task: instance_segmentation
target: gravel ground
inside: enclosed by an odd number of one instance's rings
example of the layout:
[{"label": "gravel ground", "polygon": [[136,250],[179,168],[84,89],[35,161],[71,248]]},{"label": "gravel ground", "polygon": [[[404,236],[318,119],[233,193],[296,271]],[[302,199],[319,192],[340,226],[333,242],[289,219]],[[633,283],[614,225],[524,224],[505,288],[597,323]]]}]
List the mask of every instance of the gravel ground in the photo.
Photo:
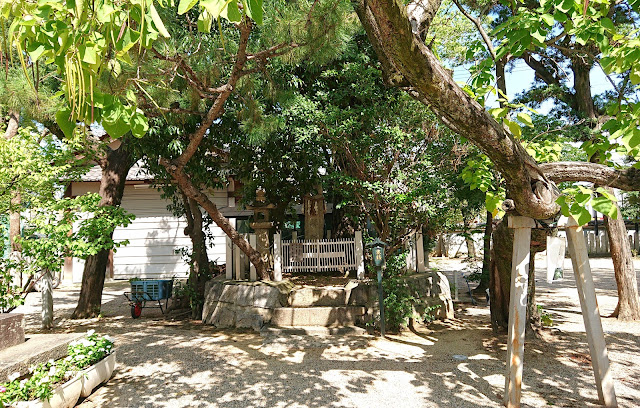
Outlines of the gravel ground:
[{"label": "gravel ground", "polygon": [[[96,330],[116,338],[118,349],[118,364],[114,377],[81,403],[81,407],[322,407],[501,407],[506,355],[505,335],[494,336],[490,330],[488,306],[461,305],[454,320],[435,323],[383,339],[368,336],[322,337],[303,336],[263,337],[253,332],[218,330],[194,321],[164,319],[157,309],[144,309],[140,319],[132,320],[122,294],[128,287],[128,282],[110,282],[105,287],[102,318],[78,321],[68,319],[77,299],[79,287],[68,284],[55,291],[56,332]],[[597,396],[570,261],[566,260],[565,281],[549,285],[544,282],[543,261],[537,262],[538,303],[553,316],[554,326],[539,339],[528,341],[526,346],[522,403],[526,407],[556,406],[563,407],[597,407]],[[602,318],[619,405],[623,407],[640,407],[640,322],[622,323],[610,318]],[[592,263],[602,316],[610,314],[616,305],[616,292],[610,260],[596,258]],[[27,314],[27,332],[37,332],[39,324],[39,295],[31,294],[26,305],[16,310]],[[431,263],[447,271],[463,268],[457,260],[436,260]]]}]

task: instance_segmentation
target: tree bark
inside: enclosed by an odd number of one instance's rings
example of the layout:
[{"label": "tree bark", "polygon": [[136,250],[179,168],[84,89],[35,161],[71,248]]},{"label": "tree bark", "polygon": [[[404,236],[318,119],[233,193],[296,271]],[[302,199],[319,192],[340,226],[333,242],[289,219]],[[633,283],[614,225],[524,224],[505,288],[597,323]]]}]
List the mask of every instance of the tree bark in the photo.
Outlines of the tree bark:
[{"label": "tree bark", "polygon": [[192,319],[201,319],[205,292],[204,294],[206,281],[210,278],[211,274],[208,255],[207,253],[206,236],[203,230],[204,223],[202,213],[197,202],[182,193],[187,223],[184,233],[190,237],[192,244],[191,266],[188,285],[193,289],[194,297],[191,299]]},{"label": "tree bark", "polygon": [[507,227],[508,224],[507,215],[502,220],[498,222],[493,232],[493,249],[491,254],[490,271],[490,305],[491,325],[494,332],[495,333],[508,328],[508,319],[510,295],[510,287],[511,265],[513,253],[513,244],[514,234],[512,230]]},{"label": "tree bark", "polygon": [[260,252],[253,248],[242,235],[239,234],[229,221],[220,211],[212,200],[205,194],[193,185],[187,174],[185,174],[184,169],[172,163],[166,159],[160,159],[160,164],[164,166],[173,177],[181,190],[188,197],[196,201],[208,214],[215,223],[219,226],[238,248],[247,255],[251,263],[255,266],[257,275],[263,280],[270,280],[270,275],[267,264],[262,259]]},{"label": "tree bark", "polygon": [[[99,207],[116,206],[121,204],[127,174],[134,162],[131,154],[127,148],[127,142],[125,138],[118,149],[111,149],[106,146],[107,152],[105,156],[100,162],[102,169],[102,176],[99,193],[101,199],[99,203]],[[110,250],[106,249],[88,257],[85,264],[78,303],[72,315],[72,319],[79,319],[99,316],[106,271]]]},{"label": "tree bark", "polygon": [[613,219],[607,216],[603,216],[610,244],[610,250],[613,263],[618,295],[618,303],[612,317],[617,317],[621,320],[640,320],[640,300],[636,275],[633,264],[633,260],[627,236],[627,232],[625,224],[621,217],[617,219]]}]

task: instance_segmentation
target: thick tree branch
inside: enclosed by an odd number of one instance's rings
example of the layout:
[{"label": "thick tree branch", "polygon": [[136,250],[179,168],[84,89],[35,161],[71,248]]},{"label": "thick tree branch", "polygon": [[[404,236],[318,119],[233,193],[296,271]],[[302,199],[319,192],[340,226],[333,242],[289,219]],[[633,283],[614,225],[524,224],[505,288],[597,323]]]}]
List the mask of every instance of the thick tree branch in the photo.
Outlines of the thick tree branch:
[{"label": "thick tree branch", "polygon": [[581,181],[594,183],[603,186],[611,187],[629,191],[640,191],[640,170],[635,168],[617,169],[599,164],[587,162],[555,162],[551,163],[544,163],[539,165],[540,169],[544,172],[547,177],[557,183],[562,182],[576,182]]},{"label": "thick tree branch", "polygon": [[549,218],[558,212],[558,207],[555,203],[556,192],[553,185],[538,168],[537,164],[526,152],[523,147],[474,100],[459,87],[440,62],[419,37],[414,34],[404,5],[398,0],[353,0],[356,11],[382,63],[394,67],[409,82],[418,99],[426,101],[434,112],[448,123],[455,125],[454,129],[484,151],[503,175],[510,195],[513,199],[520,214],[539,219]]},{"label": "thick tree branch", "polygon": [[217,119],[223,114],[224,104],[232,92],[238,80],[241,78],[243,70],[247,60],[247,49],[249,37],[252,29],[252,23],[247,17],[238,26],[240,33],[240,37],[236,56],[236,60],[231,73],[225,87],[225,90],[216,97],[210,109],[198,128],[190,136],[190,141],[182,154],[172,162],[179,168],[182,169],[193,155],[195,154],[207,131],[216,119]]}]

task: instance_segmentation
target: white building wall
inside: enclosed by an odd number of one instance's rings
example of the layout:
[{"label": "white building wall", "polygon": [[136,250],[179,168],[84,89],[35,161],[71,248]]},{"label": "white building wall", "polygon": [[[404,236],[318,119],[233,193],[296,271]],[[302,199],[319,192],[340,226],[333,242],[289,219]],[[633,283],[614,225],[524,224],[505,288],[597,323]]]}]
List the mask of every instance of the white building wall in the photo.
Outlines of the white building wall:
[{"label": "white building wall", "polygon": [[[189,268],[178,251],[182,248],[192,246],[188,236],[184,236],[185,220],[174,216],[166,208],[168,202],[160,197],[160,192],[152,188],[137,188],[133,185],[126,185],[121,206],[137,217],[127,228],[117,228],[114,233],[114,240],[129,239],[129,244],[117,249],[113,256],[114,279],[129,279],[134,277],[147,278],[182,278],[188,275]],[[214,246],[208,250],[209,260],[225,263],[225,233],[214,224],[211,229],[214,239],[208,242]],[[88,192],[97,192],[98,183],[73,183],[72,195],[78,195]],[[81,282],[84,260],[73,259],[73,282]],[[227,206],[227,192],[222,190],[216,190],[213,195],[213,199],[217,206],[223,207]]]}]

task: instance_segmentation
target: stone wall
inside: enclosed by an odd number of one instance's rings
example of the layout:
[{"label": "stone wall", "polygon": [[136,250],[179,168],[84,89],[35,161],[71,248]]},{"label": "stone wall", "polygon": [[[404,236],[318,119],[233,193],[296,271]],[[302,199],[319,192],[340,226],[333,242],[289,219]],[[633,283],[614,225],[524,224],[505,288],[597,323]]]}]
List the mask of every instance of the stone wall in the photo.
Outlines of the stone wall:
[{"label": "stone wall", "polygon": [[[454,316],[454,308],[448,279],[442,272],[427,272],[425,273],[408,275],[404,278],[406,281],[413,297],[419,300],[413,303],[414,315],[415,319],[423,316],[427,308],[437,307],[429,312],[434,318],[443,320],[453,318]],[[351,297],[352,304],[364,304],[362,302],[367,305],[367,321],[375,321],[377,316],[379,316],[379,308],[377,282],[371,281],[366,284],[360,285],[352,290]]]},{"label": "stone wall", "polygon": [[205,302],[203,306],[203,322],[221,328],[235,327],[240,328],[252,328],[259,331],[262,326],[270,321],[273,313],[273,308],[287,306],[289,293],[294,286],[290,281],[273,282],[263,282],[227,281],[220,277],[209,281],[205,289]]},{"label": "stone wall", "polygon": [[443,273],[439,272],[428,272],[426,273],[411,275],[407,276],[406,280],[413,296],[420,300],[414,304],[414,315],[423,316],[427,307],[437,306],[437,309],[432,310],[430,314],[437,319],[448,319],[454,317],[454,310],[449,281]]},{"label": "stone wall", "polygon": [[[317,307],[349,308],[354,306],[366,308],[365,321],[374,321],[379,312],[378,305],[377,282],[370,280],[349,282],[345,287],[337,288],[322,287],[318,288],[307,287],[294,289],[294,285],[288,280],[277,282],[266,282],[230,281],[221,276],[208,282],[205,291],[205,302],[203,306],[203,322],[221,328],[252,328],[259,331],[265,324],[271,323],[275,308],[296,308]],[[428,307],[439,306],[429,313],[437,319],[454,318],[454,310],[448,281],[445,275],[437,271],[405,276],[413,297],[419,300],[413,304],[415,317],[423,316]]]},{"label": "stone wall", "polygon": [[24,343],[25,339],[24,326],[24,315],[20,313],[0,313],[0,350],[19,344]]}]

